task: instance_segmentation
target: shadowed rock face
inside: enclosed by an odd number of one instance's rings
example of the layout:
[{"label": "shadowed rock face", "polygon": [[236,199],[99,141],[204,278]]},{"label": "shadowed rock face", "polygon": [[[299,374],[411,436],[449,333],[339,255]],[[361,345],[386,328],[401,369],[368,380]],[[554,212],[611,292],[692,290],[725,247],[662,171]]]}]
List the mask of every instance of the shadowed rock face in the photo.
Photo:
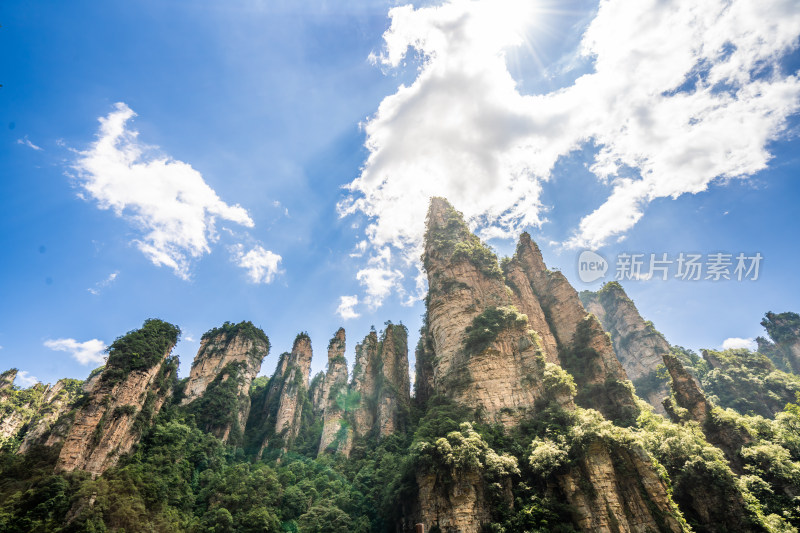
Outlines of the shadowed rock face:
[{"label": "shadowed rock face", "polygon": [[344,328],[340,328],[329,343],[327,371],[322,382],[320,397],[320,402],[322,406],[323,426],[322,434],[318,453],[322,454],[332,448],[334,452],[343,443],[336,441],[341,432],[347,430],[345,423],[340,394],[347,394],[348,378],[347,364],[344,357],[346,337]]},{"label": "shadowed rock face", "polygon": [[[207,332],[203,337],[184,390],[182,405],[187,405],[200,411],[198,421],[205,429],[224,441],[238,443],[244,430],[251,406],[249,392],[251,383],[260,370],[264,358],[268,355],[270,347],[268,338],[261,331],[248,322],[234,325],[230,324]],[[212,400],[207,395],[215,396],[217,403],[225,405],[229,413],[210,413],[204,404]],[[212,415],[220,415],[214,420]]]},{"label": "shadowed rock face", "polygon": [[401,325],[388,324],[384,332],[384,336],[381,342],[381,371],[380,386],[377,392],[376,401],[377,406],[376,423],[379,438],[390,435],[404,428],[405,419],[410,403],[410,383],[408,359],[407,332],[406,328]]},{"label": "shadowed rock face", "polygon": [[62,379],[48,389],[44,395],[41,406],[37,412],[35,420],[28,429],[21,443],[18,453],[23,455],[34,445],[40,445],[51,446],[63,442],[72,420],[69,415],[76,401],[83,393],[79,386],[80,382],[76,380]]},{"label": "shadowed rock face", "polygon": [[614,446],[608,447],[600,440],[588,445],[586,453],[577,466],[559,478],[558,482],[573,510],[575,522],[583,531],[618,531],[633,532],[662,531],[679,532],[684,530],[674,516],[669,504],[668,488],[653,467],[652,460],[643,448],[637,446],[627,449]]},{"label": "shadowed rock face", "polygon": [[[84,470],[97,476],[117,463],[121,455],[128,453],[139,440],[143,428],[137,426],[149,424],[171,393],[171,379],[177,370],[177,361],[168,358],[173,346],[169,347],[161,360],[148,369],[131,371],[122,381],[116,382],[100,378],[90,392],[88,402],[78,413],[60,452],[56,471]],[[110,372],[108,367],[103,374]]]},{"label": "shadowed rock face", "polygon": [[[524,413],[532,408],[541,394],[541,383],[537,381],[537,372],[543,361],[560,364],[573,373],[581,393],[577,400],[579,404],[598,409],[610,418],[631,421],[637,411],[632,392],[621,383],[628,379],[602,327],[586,312],[576,292],[561,273],[547,270],[537,245],[525,234],[521,235],[515,256],[504,265],[505,275],[500,269],[495,256],[470,232],[459,213],[443,199],[433,198],[428,215],[424,261],[429,283],[428,310],[420,354],[426,356],[429,345],[436,357],[423,357],[418,369],[423,394],[438,393],[469,406],[482,409],[490,418],[507,426],[515,425]],[[487,335],[480,335],[478,329],[486,329]],[[432,392],[425,387],[432,380]]]},{"label": "shadowed rock face", "polygon": [[[551,339],[551,357],[555,357],[551,333],[541,326],[544,336],[530,327],[530,317],[521,317],[518,308],[512,308],[512,291],[506,287],[495,256],[467,227],[461,215],[444,200],[436,198],[431,201],[426,236],[424,261],[429,283],[426,332],[435,357],[422,362],[430,365],[434,391],[464,404],[484,409],[490,418],[507,425],[515,424],[521,412],[533,406],[540,388],[534,380],[538,360],[546,349],[540,339]],[[479,323],[492,321],[486,312],[508,318],[484,339],[479,339],[480,349],[472,349],[467,345],[469,329],[482,327]],[[431,378],[423,374],[423,384]],[[418,372],[426,372],[425,366],[420,366]],[[535,307],[533,302],[525,308]]]},{"label": "shadowed rock face", "polygon": [[377,389],[377,371],[379,366],[378,357],[378,339],[376,331],[371,331],[361,343],[357,344],[355,349],[356,355],[352,381],[350,389],[359,396],[358,404],[352,412],[352,428],[356,435],[360,437],[366,436],[375,424],[375,411],[367,405],[367,399],[375,397]]},{"label": "shadowed rock face", "polygon": [[338,410],[345,404],[355,404],[346,406],[345,419],[351,422],[350,426],[342,429],[340,452],[349,454],[353,438],[346,433],[352,431],[354,437],[364,438],[370,435],[380,438],[404,430],[410,403],[410,385],[407,342],[407,331],[405,326],[388,323],[380,340],[374,331],[367,335],[362,342],[356,345],[356,358],[352,381],[347,391],[346,402],[336,401]]},{"label": "shadowed rock face", "polygon": [[669,385],[667,381],[659,379],[656,375],[656,369],[662,362],[662,355],[670,351],[669,343],[653,326],[642,318],[634,304],[627,296],[621,286],[615,282],[609,282],[600,291],[594,292],[585,291],[579,294],[586,310],[598,318],[604,330],[610,333],[614,350],[627,375],[633,382],[638,393],[661,414],[666,414],[662,402],[669,394]]},{"label": "shadowed rock face", "polygon": [[270,383],[265,402],[261,409],[264,414],[264,426],[271,430],[264,439],[260,447],[261,451],[268,446],[272,437],[281,439],[282,447],[285,451],[292,444],[301,430],[304,406],[308,399],[309,374],[312,355],[311,341],[307,334],[301,333],[296,338],[291,352],[282,354]]},{"label": "shadowed rock face", "polygon": [[[706,397],[696,379],[685,368],[675,355],[670,353],[663,356],[664,363],[671,377],[673,396],[664,401],[664,405],[670,417],[676,422],[684,422],[687,418],[699,423],[708,441],[722,450],[726,457],[732,469],[739,474],[743,474],[743,465],[740,451],[742,447],[752,442],[752,437],[746,429],[738,425],[733,421],[713,416],[713,410],[718,409]],[[684,408],[685,413],[679,411]]]},{"label": "shadowed rock face", "polygon": [[9,390],[13,388],[13,383],[18,373],[18,369],[14,368],[6,371],[0,374],[0,401],[4,398]]},{"label": "shadowed rock face", "polygon": [[[675,355],[666,352],[663,356],[663,361],[672,379],[672,388],[675,401],[679,407],[687,410],[691,419],[701,423],[705,422],[710,412],[712,407],[706,398],[696,379],[688,372]],[[675,421],[681,420],[674,409],[666,408]],[[669,401],[664,403],[669,405]]]}]

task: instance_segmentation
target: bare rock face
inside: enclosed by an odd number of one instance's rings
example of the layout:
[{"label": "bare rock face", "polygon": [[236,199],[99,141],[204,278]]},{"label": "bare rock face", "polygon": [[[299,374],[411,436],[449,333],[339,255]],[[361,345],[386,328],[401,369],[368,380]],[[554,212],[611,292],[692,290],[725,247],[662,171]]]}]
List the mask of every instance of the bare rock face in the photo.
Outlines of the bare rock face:
[{"label": "bare rock face", "polygon": [[761,337],[757,337],[758,351],[768,356],[778,369],[800,375],[800,315],[793,312],[788,312],[777,314],[768,312],[760,324],[767,330],[772,342]]},{"label": "bare rock face", "polygon": [[312,350],[310,338],[306,333],[299,333],[296,338],[291,352],[282,354],[270,383],[265,402],[261,412],[266,413],[264,423],[267,429],[266,435],[261,445],[261,451],[270,445],[270,440],[276,438],[280,440],[282,449],[286,450],[294,441],[301,430],[304,406],[307,402],[311,411],[311,406],[308,397],[309,374],[312,355]]},{"label": "bare rock face", "polygon": [[[426,329],[429,335],[435,358],[428,358],[432,370],[434,391],[461,403],[484,410],[491,419],[510,426],[516,422],[520,411],[533,407],[539,388],[534,381],[537,362],[547,350],[541,339],[549,339],[551,358],[555,356],[553,338],[542,315],[535,316],[536,301],[527,302],[523,307],[531,311],[542,334],[531,327],[530,317],[520,313],[518,308],[512,307],[514,292],[505,285],[496,257],[467,227],[461,214],[442,198],[434,198],[429,209],[425,244],[424,265],[428,275],[429,288]],[[518,294],[517,301],[523,304]]]},{"label": "bare rock face", "polygon": [[33,445],[42,445],[51,446],[63,442],[74,416],[73,407],[76,401],[84,395],[80,381],[71,379],[61,379],[44,394],[41,406],[22,440],[18,453],[24,455]]},{"label": "bare rock face", "polygon": [[[675,401],[679,407],[687,410],[689,418],[702,424],[706,421],[713,406],[707,400],[698,382],[685,368],[673,353],[665,353],[662,358],[672,380],[672,388]],[[665,400],[667,411],[676,422],[682,420],[670,402]]]},{"label": "bare rock face", "polygon": [[428,330],[426,317],[415,352],[415,370],[414,393],[414,400],[417,407],[424,409],[427,404],[429,399],[434,395],[434,381],[433,362],[435,355],[432,337]]},{"label": "bare rock face", "polygon": [[378,339],[376,331],[371,331],[355,349],[356,355],[352,382],[350,388],[358,398],[357,406],[353,407],[352,418],[352,428],[357,436],[364,437],[371,431],[375,422],[375,412],[367,404],[367,399],[375,397],[377,389],[377,371],[379,367],[378,356]]},{"label": "bare rock face", "polygon": [[436,525],[444,533],[478,533],[482,530],[483,525],[491,522],[490,506],[485,497],[486,489],[486,483],[483,478],[478,472],[467,471],[458,473],[449,483],[445,483],[435,474],[417,474],[416,478],[419,489],[420,521],[424,524]]},{"label": "bare rock face", "polygon": [[347,365],[344,355],[346,338],[344,329],[340,328],[330,342],[328,349],[328,362],[327,371],[322,381],[320,396],[320,401],[322,405],[323,427],[318,453],[322,454],[328,451],[338,451],[344,446],[348,429],[344,409],[346,409],[346,396],[348,392],[348,372]]},{"label": "bare rock face", "polygon": [[200,348],[194,360],[181,403],[196,413],[198,425],[224,441],[236,444],[240,443],[250,410],[250,385],[260,370],[263,359],[269,354],[270,343],[264,332],[249,322],[234,324],[226,322],[222,327],[213,329],[202,336]]},{"label": "bare rock face", "polygon": [[301,335],[296,339],[290,356],[285,374],[284,386],[282,390],[275,426],[277,434],[283,434],[285,441],[290,442],[296,437],[299,431],[303,405],[302,398],[307,391],[312,353],[310,337]]},{"label": "bare rock face", "polygon": [[0,400],[4,399],[7,395],[8,391],[12,390],[14,381],[18,373],[18,369],[12,368],[0,374]]},{"label": "bare rock face", "polygon": [[[575,290],[560,272],[547,270],[540,251],[527,233],[522,233],[511,264],[517,263],[524,273],[532,293],[536,295],[559,348],[559,364],[574,376],[579,392],[575,402],[584,407],[597,409],[607,418],[625,424],[633,423],[638,413],[633,392],[625,383],[629,377],[615,354],[611,341],[596,317],[586,311]],[[523,279],[516,285],[524,285]]]},{"label": "bare rock face", "polygon": [[407,331],[405,327],[400,325],[387,324],[381,344],[381,385],[377,393],[376,401],[377,407],[376,421],[379,438],[385,437],[403,429],[410,404],[410,382],[408,360]]},{"label": "bare rock face", "polygon": [[671,507],[668,489],[665,483],[658,475],[647,452],[638,446],[628,449],[613,446],[609,447],[601,441],[595,441],[588,446],[585,454],[576,466],[559,478],[558,482],[573,510],[574,522],[582,531],[608,531],[631,532],[668,531],[677,533],[684,530]]},{"label": "bare rock face", "polygon": [[41,407],[50,386],[38,383],[26,389],[14,389],[13,380],[16,375],[16,369],[2,374],[11,378],[3,381],[7,388],[0,390],[0,437],[0,446],[5,445],[9,440],[20,436],[26,426],[35,418]]},{"label": "bare rock face", "polygon": [[353,428],[356,436],[363,437],[371,433],[380,438],[404,430],[405,420],[410,404],[410,383],[408,361],[407,332],[405,326],[388,323],[379,340],[376,332],[371,332],[356,349],[356,363],[350,394],[358,399],[358,404],[353,413]]},{"label": "bare rock face", "polygon": [[325,372],[320,371],[311,378],[309,385],[309,395],[313,412],[315,418],[323,416],[324,406],[322,402],[322,395],[325,377]]},{"label": "bare rock face", "polygon": [[744,467],[740,453],[741,448],[752,443],[753,439],[746,428],[739,426],[735,421],[722,417],[714,416],[714,411],[719,409],[712,404],[706,397],[696,379],[688,372],[675,355],[670,353],[663,356],[664,363],[672,379],[673,396],[664,401],[664,405],[670,417],[676,422],[682,422],[688,419],[698,422],[709,442],[722,450],[733,471],[739,474],[744,473]]},{"label": "bare rock face", "polygon": [[656,369],[662,362],[662,355],[670,351],[670,345],[662,335],[648,322],[643,319],[632,301],[628,298],[620,284],[616,282],[609,282],[600,291],[594,292],[585,291],[579,294],[586,310],[597,317],[606,332],[610,333],[614,350],[627,375],[632,381],[638,393],[661,414],[666,414],[661,402],[670,394],[668,381],[657,378]]},{"label": "bare rock face", "polygon": [[84,470],[98,476],[112,466],[138,442],[142,432],[158,412],[172,390],[172,381],[177,370],[177,359],[168,356],[176,343],[180,330],[176,327],[159,320],[148,320],[141,329],[133,331],[115,341],[110,348],[108,360],[101,376],[89,393],[88,400],[78,413],[61,449],[55,471]]}]

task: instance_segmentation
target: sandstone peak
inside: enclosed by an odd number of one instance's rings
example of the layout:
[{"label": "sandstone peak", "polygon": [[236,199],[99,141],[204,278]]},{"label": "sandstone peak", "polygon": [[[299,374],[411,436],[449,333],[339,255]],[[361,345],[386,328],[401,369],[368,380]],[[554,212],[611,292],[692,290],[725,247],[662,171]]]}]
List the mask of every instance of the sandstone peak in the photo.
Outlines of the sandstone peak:
[{"label": "sandstone peak", "polygon": [[643,319],[638,310],[619,283],[613,281],[606,283],[598,292],[584,291],[580,293],[580,298],[587,312],[594,314],[600,321],[604,330],[611,335],[614,352],[634,385],[638,394],[654,407],[661,414],[666,414],[662,402],[669,394],[669,383],[657,375],[657,368],[662,362],[662,355],[670,351],[670,346],[662,334],[656,330],[652,323]]},{"label": "sandstone peak", "polygon": [[176,375],[178,363],[177,359],[169,356],[178,339],[181,330],[175,326],[160,320],[150,319],[142,327],[116,339],[109,348],[108,360],[97,384],[90,392],[88,400],[78,413],[60,452],[56,471],[86,470],[94,475],[100,474],[117,462],[120,456],[131,450],[172,391],[172,381]]},{"label": "sandstone peak", "polygon": [[[203,335],[200,348],[193,362],[190,374],[185,386],[182,405],[188,405],[190,410],[194,412],[199,425],[224,441],[238,444],[241,440],[250,409],[250,385],[260,370],[263,359],[268,355],[270,347],[269,339],[260,328],[256,328],[249,320],[236,324],[226,322],[222,327],[212,329]],[[224,412],[219,412],[219,406],[225,406]]]}]

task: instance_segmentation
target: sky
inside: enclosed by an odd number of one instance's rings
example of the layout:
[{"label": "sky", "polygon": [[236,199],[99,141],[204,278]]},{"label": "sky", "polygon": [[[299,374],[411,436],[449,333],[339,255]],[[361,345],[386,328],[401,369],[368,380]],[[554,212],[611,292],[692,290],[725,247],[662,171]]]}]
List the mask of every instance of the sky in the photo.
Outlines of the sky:
[{"label": "sky", "polygon": [[[418,339],[426,284],[419,260],[429,197],[444,196],[464,214],[470,226],[502,256],[512,254],[519,232],[530,231],[549,267],[560,269],[578,290],[594,290],[617,278],[640,310],[673,343],[693,349],[752,346],[765,312],[800,311],[800,262],[796,216],[800,192],[800,11],[793,0],[566,0],[451,0],[415,3],[372,1],[250,1],[30,2],[8,0],[0,10],[0,214],[0,368],[20,368],[17,385],[84,377],[103,361],[105,346],[153,316],[180,326],[180,377],[186,377],[203,333],[227,321],[250,320],[269,335],[273,348],[261,371],[269,375],[298,332],[307,331],[316,350],[311,371],[325,370],[327,342],[341,325],[347,330],[347,356],[352,365],[355,343],[388,321],[407,325],[412,348]],[[590,282],[578,260],[586,249],[606,267]]]}]

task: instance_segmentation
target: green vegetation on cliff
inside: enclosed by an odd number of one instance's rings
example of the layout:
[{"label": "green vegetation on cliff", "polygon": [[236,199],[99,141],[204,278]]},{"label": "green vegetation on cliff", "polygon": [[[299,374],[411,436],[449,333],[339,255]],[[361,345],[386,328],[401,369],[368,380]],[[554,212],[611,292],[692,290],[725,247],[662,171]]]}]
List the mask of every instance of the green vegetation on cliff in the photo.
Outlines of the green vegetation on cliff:
[{"label": "green vegetation on cliff", "polygon": [[176,326],[158,319],[147,319],[140,329],[130,331],[125,335],[117,338],[108,348],[108,356],[103,374],[101,379],[105,382],[111,384],[123,381],[131,371],[149,370],[163,359],[171,348],[175,346],[180,335],[180,329]]}]

